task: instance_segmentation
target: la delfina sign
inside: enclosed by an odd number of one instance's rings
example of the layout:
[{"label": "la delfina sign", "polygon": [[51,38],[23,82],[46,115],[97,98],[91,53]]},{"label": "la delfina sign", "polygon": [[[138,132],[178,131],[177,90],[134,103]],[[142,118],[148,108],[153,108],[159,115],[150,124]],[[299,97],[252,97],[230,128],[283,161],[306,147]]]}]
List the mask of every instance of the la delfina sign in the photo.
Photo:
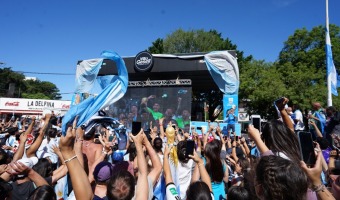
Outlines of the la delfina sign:
[{"label": "la delfina sign", "polygon": [[5,110],[10,110],[14,112],[18,110],[23,111],[31,111],[29,110],[42,111],[47,109],[50,110],[69,110],[71,102],[71,101],[52,100],[32,99],[9,98],[8,98],[0,98],[0,110],[4,111]]}]

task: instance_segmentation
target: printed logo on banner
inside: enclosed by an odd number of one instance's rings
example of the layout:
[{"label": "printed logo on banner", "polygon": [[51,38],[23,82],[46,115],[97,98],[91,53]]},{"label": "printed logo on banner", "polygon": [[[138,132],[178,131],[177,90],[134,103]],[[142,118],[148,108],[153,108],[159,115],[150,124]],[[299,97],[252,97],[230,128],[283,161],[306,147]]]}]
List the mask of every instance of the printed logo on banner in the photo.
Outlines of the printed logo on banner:
[{"label": "printed logo on banner", "polygon": [[151,70],[153,66],[153,56],[149,52],[145,51],[138,53],[135,58],[134,63],[135,70],[139,72],[146,72]]},{"label": "printed logo on banner", "polygon": [[19,106],[19,102],[7,102],[6,101],[5,106]]},{"label": "printed logo on banner", "polygon": [[64,104],[63,104],[61,108],[64,109],[70,109],[70,105]]}]

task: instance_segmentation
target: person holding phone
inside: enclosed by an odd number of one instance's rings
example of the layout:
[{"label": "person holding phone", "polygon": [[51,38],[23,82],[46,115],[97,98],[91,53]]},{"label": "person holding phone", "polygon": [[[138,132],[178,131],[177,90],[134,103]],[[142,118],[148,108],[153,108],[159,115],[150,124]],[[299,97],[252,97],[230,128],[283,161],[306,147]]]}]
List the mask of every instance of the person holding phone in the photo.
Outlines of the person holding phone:
[{"label": "person holding phone", "polygon": [[[319,197],[318,199],[328,200],[329,199],[334,199],[332,195],[321,185],[315,185],[315,183],[321,182],[320,175],[322,170],[321,157],[321,152],[319,152],[314,166],[307,167],[305,162],[301,161],[300,154],[295,152],[299,152],[299,150],[293,150],[297,148],[293,146],[291,153],[293,154],[289,154],[289,151],[284,152],[268,150],[270,149],[267,146],[267,141],[266,143],[260,138],[262,137],[257,129],[255,129],[251,124],[248,129],[249,135],[255,142],[260,152],[262,157],[266,157],[272,155],[276,155],[277,158],[281,157],[285,160],[291,161],[294,163],[300,163],[305,172],[309,178],[311,183],[315,186],[307,190],[306,193],[307,199],[315,199]],[[275,142],[282,142],[283,147],[279,148],[271,147],[276,149],[280,149],[284,150],[288,148],[286,141],[279,140]],[[271,161],[272,165],[283,165],[281,164],[275,164],[274,161]],[[289,191],[294,193],[292,189]],[[280,131],[279,134],[283,134]],[[294,139],[295,134],[293,134]],[[316,193],[311,193],[314,191]],[[283,136],[278,135],[281,137]],[[268,143],[271,144],[273,143]],[[293,170],[288,170],[291,171]]]},{"label": "person holding phone", "polygon": [[[263,127],[262,132],[260,139],[266,145],[268,150],[270,149],[275,155],[298,162],[301,160],[299,144],[297,136],[294,132],[294,127],[292,122],[288,114],[285,109],[285,105],[287,104],[289,100],[288,98],[284,98],[283,101],[276,101],[276,106],[279,111],[283,121],[275,119],[268,121],[266,125]],[[250,124],[248,128],[248,132],[252,138],[253,132],[260,132],[251,125]],[[259,148],[258,141],[255,140],[255,142],[261,153],[261,154],[266,153]]]},{"label": "person holding phone", "polygon": [[[195,162],[191,159],[190,159],[189,155],[193,155],[193,151],[195,147],[195,145],[194,141],[188,140],[184,140],[179,142],[178,141],[177,148],[177,152],[176,152],[178,160],[177,167],[176,165],[174,166],[171,162],[172,168],[172,173],[176,173],[177,175],[177,180],[174,180],[175,185],[181,189],[179,195],[182,199],[186,199],[186,191],[191,181],[193,171],[195,166]],[[172,150],[175,150],[176,147],[173,147]]]},{"label": "person holding phone", "polygon": [[229,177],[229,173],[225,161],[220,158],[221,150],[222,146],[220,141],[215,139],[210,142],[206,144],[204,149],[205,157],[202,158],[206,169],[209,175],[210,173],[210,177],[212,182],[212,188],[214,195],[214,199],[217,199],[226,198],[225,185],[228,181]]},{"label": "person holding phone", "polygon": [[[204,162],[195,151],[193,155],[189,155],[192,159],[196,164],[192,178],[189,182],[189,186],[184,192],[187,200],[196,200],[199,196],[201,199],[212,200],[213,198],[211,180],[204,166]],[[176,186],[173,181],[169,157],[170,153],[172,147],[165,146],[164,155],[163,167],[164,171],[166,185],[166,196],[168,200],[175,200],[182,199],[179,194]],[[199,181],[199,176],[200,176],[202,181]],[[180,187],[181,191],[185,188]],[[190,183],[191,180],[191,185]]]}]

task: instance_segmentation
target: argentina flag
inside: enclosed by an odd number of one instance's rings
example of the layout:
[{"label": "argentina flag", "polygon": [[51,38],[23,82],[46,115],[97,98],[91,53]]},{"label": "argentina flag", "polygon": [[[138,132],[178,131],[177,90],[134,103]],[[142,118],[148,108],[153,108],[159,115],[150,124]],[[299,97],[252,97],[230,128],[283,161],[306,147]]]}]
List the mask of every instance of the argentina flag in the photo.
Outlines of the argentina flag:
[{"label": "argentina flag", "polygon": [[326,55],[327,73],[327,80],[330,80],[331,88],[331,93],[336,96],[338,96],[337,87],[337,78],[338,78],[335,66],[333,60],[330,37],[329,32],[328,26],[326,29]]},{"label": "argentina flag", "polygon": [[208,70],[217,86],[219,87],[220,91],[224,93],[225,94],[230,94],[230,95],[239,93],[238,92],[239,86],[239,71],[238,67],[237,58],[233,56],[227,51],[216,51],[206,54],[204,57],[206,64]]},{"label": "argentina flag", "polygon": [[[105,108],[119,100],[126,92],[128,85],[128,73],[124,61],[117,53],[109,51],[103,51],[101,55],[104,58],[85,60],[77,65],[76,82],[76,93],[88,93],[93,86],[94,82],[97,80],[101,86],[102,90],[96,97],[92,96],[89,97],[83,101],[76,105],[73,105],[70,109],[65,115],[63,119],[62,126],[62,131],[63,135],[66,135],[67,125],[68,123],[73,121],[77,115],[79,116],[77,124],[77,128],[89,120],[99,111]],[[110,75],[98,77],[98,73],[102,65],[103,59],[108,59],[113,60],[116,64],[118,72],[118,75]]]}]

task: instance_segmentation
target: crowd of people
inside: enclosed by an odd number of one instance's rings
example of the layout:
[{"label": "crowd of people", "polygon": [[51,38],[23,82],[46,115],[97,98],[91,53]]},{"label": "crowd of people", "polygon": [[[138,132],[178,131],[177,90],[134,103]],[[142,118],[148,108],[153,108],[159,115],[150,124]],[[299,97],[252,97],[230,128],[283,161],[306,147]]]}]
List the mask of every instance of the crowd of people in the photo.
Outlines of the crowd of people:
[{"label": "crowd of people", "polygon": [[[148,109],[145,98],[143,109],[152,115],[154,122],[148,124],[150,130],[146,133],[143,128],[137,133],[115,132],[104,124],[99,123],[85,133],[84,126],[77,126],[77,116],[68,127],[67,132],[62,134],[60,130],[61,123],[51,114],[47,114],[39,121],[34,118],[26,125],[26,121],[3,120],[0,127],[2,131],[0,137],[3,143],[0,152],[0,199],[27,199],[42,200],[67,199],[148,200],[185,200],[203,200],[216,199],[241,200],[260,199],[265,200],[340,199],[340,170],[338,126],[340,122],[340,115],[333,106],[322,110],[321,103],[313,103],[313,111],[307,116],[308,121],[304,123],[304,117],[296,104],[291,109],[287,108],[288,99],[284,97],[283,101],[275,103],[280,115],[278,119],[268,121],[261,132],[249,124],[247,137],[240,137],[230,134],[224,134],[218,125],[209,125],[206,131],[202,128],[202,135],[198,135],[194,129],[180,131],[180,126],[186,122],[179,122],[157,111],[157,104]],[[305,163],[301,156],[301,148],[297,132],[306,130],[307,124],[315,142],[315,164]]]},{"label": "crowd of people", "polygon": [[159,127],[159,119],[164,118],[164,124],[168,124],[170,122],[178,127],[181,131],[186,132],[190,132],[190,128],[191,116],[190,109],[186,107],[184,101],[182,97],[176,97],[175,103],[170,103],[171,101],[165,104],[161,105],[160,98],[157,98],[156,95],[151,95],[147,97],[144,97],[137,101],[135,101],[139,103],[130,104],[132,103],[124,103],[124,109],[113,109],[118,111],[112,116],[116,118],[128,129],[131,130],[133,121],[138,121],[142,123],[142,127],[144,131],[148,131],[153,124]]}]

